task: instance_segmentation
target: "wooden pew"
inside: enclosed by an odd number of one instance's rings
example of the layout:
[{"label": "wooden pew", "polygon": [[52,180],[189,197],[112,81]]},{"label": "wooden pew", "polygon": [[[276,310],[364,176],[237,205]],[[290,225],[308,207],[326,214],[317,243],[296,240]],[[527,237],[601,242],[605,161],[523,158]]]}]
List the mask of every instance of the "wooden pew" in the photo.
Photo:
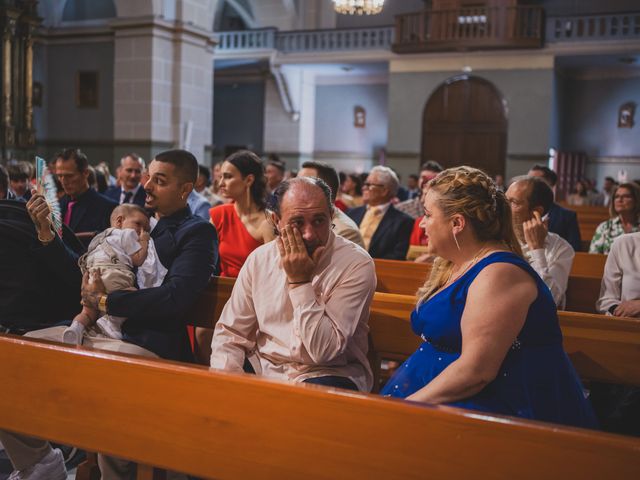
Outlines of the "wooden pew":
[{"label": "wooden pew", "polygon": [[[637,360],[640,356],[640,320],[570,312],[559,312],[559,318],[564,338],[564,347],[574,363],[579,374],[583,380],[594,380],[640,386],[640,365]],[[379,376],[381,358],[403,361],[418,348],[421,341],[411,330],[409,322],[411,313],[416,303],[415,296],[376,292],[371,307],[370,322],[370,333],[373,348],[370,357],[374,374]],[[190,321],[196,326],[207,328],[213,327],[231,293],[235,279],[215,277],[210,284],[189,316]]]},{"label": "wooden pew", "polygon": [[592,277],[600,279],[603,277],[605,262],[606,264],[607,255],[597,254],[591,254],[584,252],[576,252],[571,270],[570,275],[575,276],[581,276]]},{"label": "wooden pew", "polygon": [[[376,291],[387,293],[407,295],[415,295],[417,291],[424,283],[430,272],[431,265],[403,261],[374,259],[377,279]],[[565,310],[578,312],[595,313],[595,305],[600,293],[601,276],[593,276],[594,272],[598,270],[601,265],[604,270],[605,255],[593,255],[595,260],[591,260],[589,254],[580,255],[579,266],[575,269],[588,274],[570,274],[567,290]]]},{"label": "wooden pew", "polygon": [[[640,365],[637,361],[640,357],[640,320],[570,312],[559,312],[559,319],[564,339],[564,347],[582,379],[612,383],[640,386]],[[422,340],[413,333],[410,326],[410,315],[415,306],[415,298],[411,296],[375,293],[369,321],[372,344],[374,351],[371,355],[374,360],[372,366],[375,375],[380,376],[380,363],[382,359],[403,361],[417,349]]]},{"label": "wooden pew", "polygon": [[232,375],[166,361],[145,359],[9,336],[0,336],[0,381],[4,387],[0,400],[0,428],[106,453],[139,462],[138,479],[151,479],[152,465],[205,478],[351,478],[472,478],[480,472],[483,478],[561,479],[574,478],[597,478],[636,479],[640,473],[640,439],[632,438],[450,408],[414,404],[365,394],[268,381],[248,375]]}]

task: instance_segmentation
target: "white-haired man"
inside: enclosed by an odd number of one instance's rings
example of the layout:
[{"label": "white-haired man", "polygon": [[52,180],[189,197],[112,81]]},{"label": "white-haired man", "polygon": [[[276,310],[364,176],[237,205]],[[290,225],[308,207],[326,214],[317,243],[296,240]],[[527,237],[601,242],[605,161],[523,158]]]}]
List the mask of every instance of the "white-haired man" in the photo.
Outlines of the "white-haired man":
[{"label": "white-haired man", "polygon": [[358,225],[364,241],[365,247],[373,258],[405,260],[409,244],[409,240],[413,226],[414,220],[410,216],[395,209],[391,203],[391,199],[395,197],[399,184],[398,176],[389,167],[377,166],[371,170],[363,187],[363,199],[367,205],[350,210],[348,214]]}]

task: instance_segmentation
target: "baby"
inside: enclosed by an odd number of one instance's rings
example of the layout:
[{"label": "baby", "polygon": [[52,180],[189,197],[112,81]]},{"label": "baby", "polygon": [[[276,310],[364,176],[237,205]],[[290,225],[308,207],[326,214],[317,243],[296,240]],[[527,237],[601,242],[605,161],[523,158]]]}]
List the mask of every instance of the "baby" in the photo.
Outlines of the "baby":
[{"label": "baby", "polygon": [[[120,290],[135,290],[136,279],[140,289],[159,286],[168,271],[160,262],[149,234],[150,225],[148,216],[142,208],[134,204],[122,204],[114,209],[110,219],[111,227],[94,237],[89,246],[87,253],[80,258],[79,263],[83,274],[88,270],[92,275],[98,268],[107,293]],[[118,340],[122,339],[121,326],[127,318],[110,315],[99,316],[98,310],[84,306],[82,310],[74,319],[71,325],[63,332],[63,342],[74,344],[81,344],[84,330],[95,323],[102,334]],[[133,267],[138,267],[137,275],[133,272]]]}]

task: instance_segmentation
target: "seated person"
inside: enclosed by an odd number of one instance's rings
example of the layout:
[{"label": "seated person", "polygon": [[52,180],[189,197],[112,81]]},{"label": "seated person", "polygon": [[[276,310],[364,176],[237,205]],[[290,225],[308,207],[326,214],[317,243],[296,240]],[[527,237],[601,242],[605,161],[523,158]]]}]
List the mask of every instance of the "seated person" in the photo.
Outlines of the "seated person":
[{"label": "seated person", "polygon": [[211,368],[242,373],[247,358],[258,375],[296,382],[308,382],[369,392],[372,385],[372,375],[367,358],[369,309],[376,283],[374,264],[370,256],[360,247],[331,232],[332,205],[330,189],[321,179],[310,177],[302,177],[284,181],[274,192],[274,220],[279,230],[279,238],[258,248],[250,254],[240,272],[231,295],[216,325],[212,342]]},{"label": "seated person", "polygon": [[[149,166],[150,178],[144,186],[146,193],[145,207],[154,210],[157,223],[151,232],[160,262],[169,270],[159,287],[132,291],[126,290],[107,293],[101,280],[97,278],[90,284],[85,277],[82,283],[81,296],[84,305],[98,310],[103,313],[127,318],[122,328],[123,340],[111,339],[90,330],[84,334],[83,345],[103,350],[189,362],[193,358],[187,333],[184,313],[190,309],[207,285],[217,262],[217,241],[214,227],[193,215],[187,205],[187,197],[193,188],[197,175],[197,161],[191,153],[183,150],[170,150],[158,154]],[[14,469],[13,478],[66,479],[66,473],[61,451],[52,449],[48,441],[0,430],[0,440],[12,461]],[[132,478],[135,474],[135,465],[128,461],[97,455],[102,478]],[[36,213],[38,234],[43,242],[55,246],[58,242],[50,227],[50,213],[45,200],[42,196]],[[57,341],[61,341],[65,326],[30,332],[29,337]]]},{"label": "seated person", "polygon": [[616,316],[633,317],[640,318],[640,231],[639,233],[625,234],[620,236],[614,241],[606,261],[601,287],[600,297],[595,305],[598,312]]},{"label": "seated person", "polygon": [[598,225],[595,232],[590,245],[589,253],[593,253],[608,254],[613,242],[617,237],[626,233],[631,233],[640,231],[640,188],[634,183],[624,183],[614,188],[611,202],[609,208],[611,218]]},{"label": "seated person", "polygon": [[553,193],[549,186],[541,178],[521,176],[514,178],[506,193],[507,200],[511,208],[514,231],[527,261],[545,283],[549,289],[558,308],[564,308],[568,281],[575,254],[574,250],[568,242],[555,233],[549,232],[546,223],[541,219],[546,216],[553,203]]},{"label": "seated person", "polygon": [[[566,209],[554,202],[549,210],[548,217],[548,230],[559,235],[567,241],[572,246],[575,251],[581,251],[581,239],[576,211]],[[535,165],[528,172],[527,176],[541,177],[551,188],[555,196],[555,189],[558,178],[556,172],[543,165]]]},{"label": "seated person", "polygon": [[[88,252],[80,258],[80,263],[83,274],[99,275],[105,287],[107,294],[118,290],[135,290],[136,280],[140,288],[150,288],[159,286],[167,272],[158,259],[154,244],[149,235],[149,218],[142,207],[131,203],[124,203],[115,208],[111,216],[111,227],[94,237],[89,246]],[[105,315],[99,318],[99,312],[85,305],[82,310],[74,319],[71,325],[63,334],[63,342],[81,345],[84,330],[96,322],[103,334],[110,338],[122,339],[121,327],[126,318],[113,315]],[[133,272],[133,267],[137,267],[137,274]]]},{"label": "seated person", "polygon": [[439,256],[424,287],[419,291],[419,303],[411,318],[412,328],[424,341],[417,351],[401,366],[383,389],[382,394],[418,402],[445,404],[482,411],[585,427],[596,427],[595,417],[583,393],[582,385],[562,346],[562,337],[554,301],[547,287],[522,256],[519,243],[513,232],[511,211],[504,195],[484,172],[470,167],[459,167],[446,170],[433,179],[424,200],[425,216],[423,227],[428,238],[428,250]]},{"label": "seated person", "polygon": [[10,187],[15,196],[15,199],[24,202],[28,201],[31,195],[30,181],[33,169],[32,170],[32,165],[24,161],[8,164],[8,171],[10,179]]}]

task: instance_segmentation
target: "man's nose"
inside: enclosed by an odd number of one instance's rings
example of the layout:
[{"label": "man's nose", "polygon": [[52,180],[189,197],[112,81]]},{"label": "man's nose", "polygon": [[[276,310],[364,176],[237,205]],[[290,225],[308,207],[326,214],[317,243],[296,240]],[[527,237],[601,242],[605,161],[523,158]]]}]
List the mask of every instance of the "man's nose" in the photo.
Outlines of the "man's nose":
[{"label": "man's nose", "polygon": [[315,238],[315,232],[313,228],[310,224],[306,224],[302,227],[301,232],[303,239],[307,240],[311,240]]}]

